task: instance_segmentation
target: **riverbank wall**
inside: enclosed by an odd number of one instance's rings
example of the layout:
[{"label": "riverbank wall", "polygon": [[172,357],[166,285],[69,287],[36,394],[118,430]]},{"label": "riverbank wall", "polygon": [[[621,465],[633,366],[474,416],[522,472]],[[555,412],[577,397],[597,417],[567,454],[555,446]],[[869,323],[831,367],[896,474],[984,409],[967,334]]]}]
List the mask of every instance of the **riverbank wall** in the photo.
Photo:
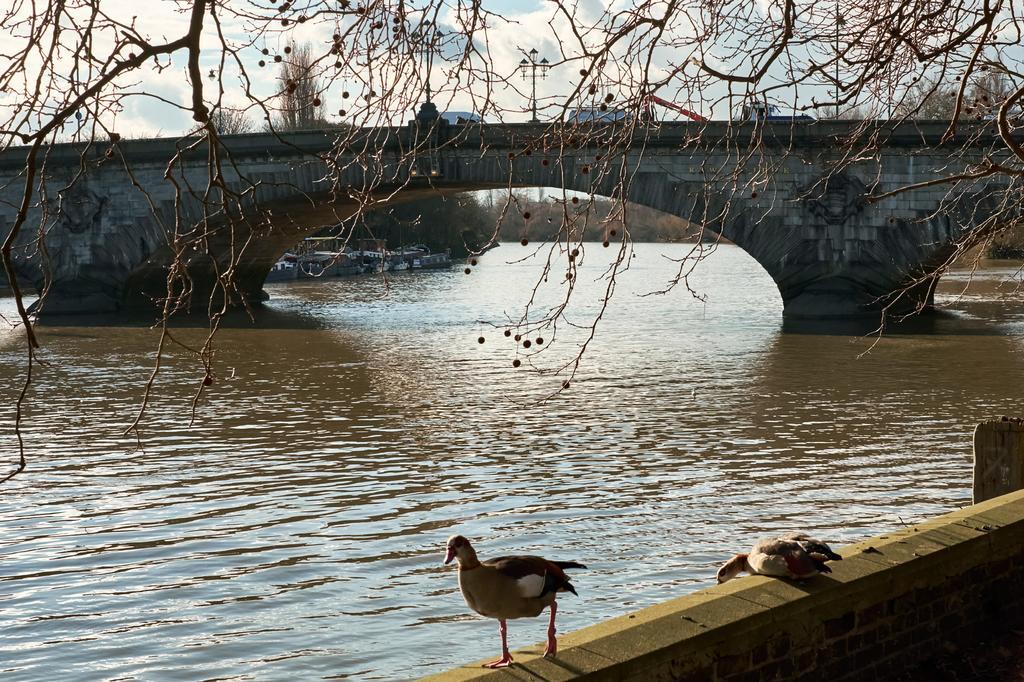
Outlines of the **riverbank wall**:
[{"label": "riverbank wall", "polygon": [[834,572],[800,583],[762,577],[744,577],[561,636],[557,659],[542,659],[542,644],[514,653],[515,666],[493,671],[472,664],[427,678],[433,682],[535,680],[681,680],[689,682],[755,682],[771,680],[891,680],[940,656],[967,650],[986,633],[1021,621],[1024,602],[1024,491],[1018,491],[840,549],[843,561],[830,563]]}]

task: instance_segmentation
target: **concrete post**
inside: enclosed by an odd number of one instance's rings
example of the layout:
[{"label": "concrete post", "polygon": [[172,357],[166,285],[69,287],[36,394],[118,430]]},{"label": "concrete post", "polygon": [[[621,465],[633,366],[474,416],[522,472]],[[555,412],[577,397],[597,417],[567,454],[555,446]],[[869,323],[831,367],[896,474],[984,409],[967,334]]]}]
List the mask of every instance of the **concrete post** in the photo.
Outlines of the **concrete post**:
[{"label": "concrete post", "polygon": [[975,429],[973,442],[974,460],[973,500],[977,503],[1024,488],[1024,419],[1003,417],[1001,420],[982,422]]}]

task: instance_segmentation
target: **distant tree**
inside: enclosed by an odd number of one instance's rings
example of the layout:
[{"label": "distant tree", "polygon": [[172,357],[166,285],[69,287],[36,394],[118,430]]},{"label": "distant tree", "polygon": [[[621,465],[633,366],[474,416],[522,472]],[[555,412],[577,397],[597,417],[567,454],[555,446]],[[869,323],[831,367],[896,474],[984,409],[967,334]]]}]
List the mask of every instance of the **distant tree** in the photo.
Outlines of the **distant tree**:
[{"label": "distant tree", "polygon": [[930,82],[920,82],[908,88],[905,97],[896,105],[895,112],[898,117],[903,117],[926,120],[949,120],[952,115],[957,96],[957,91],[955,87],[934,81]]},{"label": "distant tree", "polygon": [[991,258],[1016,259],[1024,259],[1024,226],[1017,225],[995,235],[985,250],[985,255]]},{"label": "distant tree", "polygon": [[[963,100],[959,100],[959,85],[942,83],[936,81],[920,82],[909,88],[906,95],[896,108],[897,114],[910,118],[926,120],[949,120],[956,113],[958,119],[964,120],[971,119],[982,120],[995,117],[1000,105],[1012,95],[1015,89],[1013,84],[1005,74],[990,71],[977,74],[970,80],[965,88]],[[1010,108],[1010,114],[1020,114],[1021,108],[1019,104]]]},{"label": "distant tree", "polygon": [[481,208],[491,229],[500,224],[498,236],[502,241],[518,241],[525,238],[529,241],[555,241],[568,230],[571,240],[601,242],[628,232],[629,240],[636,242],[666,242],[695,241],[701,237],[699,227],[684,219],[635,204],[626,204],[625,217],[612,200],[599,197],[563,202],[555,197],[532,202],[526,195],[516,194],[508,202],[502,201],[490,206]]},{"label": "distant tree", "polygon": [[386,240],[390,248],[406,245],[423,244],[435,251],[449,249],[453,257],[463,257],[482,250],[489,244],[495,224],[488,213],[472,195],[456,195],[399,203],[387,209],[370,212],[365,215],[364,227],[369,236]]},{"label": "distant tree", "polygon": [[830,107],[819,108],[817,111],[819,120],[860,120],[872,117],[873,113],[870,108],[864,105],[845,105],[836,113],[834,108]]},{"label": "distant tree", "polygon": [[240,134],[256,131],[256,126],[252,120],[248,118],[244,112],[234,109],[216,108],[211,115],[211,123],[220,134]]},{"label": "distant tree", "polygon": [[273,126],[280,130],[295,130],[322,127],[327,123],[325,115],[326,108],[321,98],[325,88],[319,77],[315,75],[312,49],[310,43],[301,43],[284,48],[286,58],[282,61],[279,74],[280,90],[278,111],[273,120]]},{"label": "distant tree", "polygon": [[[1004,73],[989,71],[978,76],[971,84],[966,93],[965,114],[978,120],[995,117],[1001,104],[1013,95],[1015,88],[1013,84]],[[1009,113],[1014,116],[1020,116],[1022,109],[1018,99],[1017,105],[1009,107]]]}]

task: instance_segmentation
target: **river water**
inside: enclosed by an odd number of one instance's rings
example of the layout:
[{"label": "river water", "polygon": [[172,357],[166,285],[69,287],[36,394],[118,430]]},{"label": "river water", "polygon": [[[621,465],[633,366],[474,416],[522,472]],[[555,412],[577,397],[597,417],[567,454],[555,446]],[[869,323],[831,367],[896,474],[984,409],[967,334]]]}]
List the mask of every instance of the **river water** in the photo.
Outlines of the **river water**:
[{"label": "river water", "polygon": [[[971,431],[978,420],[1019,412],[1024,361],[1024,306],[1012,300],[1014,267],[998,264],[978,272],[966,296],[953,298],[971,275],[963,271],[944,278],[940,297],[950,312],[880,339],[783,327],[778,290],[755,262],[735,247],[721,247],[699,267],[693,282],[704,302],[679,289],[665,296],[640,296],[661,287],[687,246],[641,244],[569,389],[546,400],[562,379],[528,370],[570,360],[584,332],[562,323],[555,341],[514,370],[515,344],[489,324],[520,312],[540,271],[531,249],[509,244],[486,254],[474,271],[427,272],[276,285],[259,329],[240,321],[217,335],[216,376],[189,425],[191,398],[203,372],[187,353],[173,345],[137,439],[120,433],[135,415],[158,337],[144,326],[49,327],[43,330],[44,360],[31,395],[27,427],[28,469],[0,489],[0,675],[4,680],[388,679],[406,679],[499,653],[496,623],[471,615],[459,596],[454,568],[440,565],[446,536],[459,532],[473,539],[481,556],[536,552],[590,566],[573,574],[580,596],[560,599],[559,630],[565,632],[712,584],[717,564],[764,533],[805,528],[841,544],[970,503]],[[24,369],[18,336],[4,331],[0,351],[4,459],[13,463],[12,401]],[[589,245],[568,319],[583,324],[600,308],[601,275],[613,250]],[[510,622],[510,645],[517,648],[543,640],[544,618]],[[538,295],[545,302],[565,288],[556,272]],[[184,343],[202,340],[199,327],[177,332]]]}]

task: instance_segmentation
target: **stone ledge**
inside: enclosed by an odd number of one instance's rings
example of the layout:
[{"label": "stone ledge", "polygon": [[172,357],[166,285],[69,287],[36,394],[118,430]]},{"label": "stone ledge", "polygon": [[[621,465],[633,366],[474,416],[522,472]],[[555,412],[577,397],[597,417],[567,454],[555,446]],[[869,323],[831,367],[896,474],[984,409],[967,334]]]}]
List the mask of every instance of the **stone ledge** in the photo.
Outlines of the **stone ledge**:
[{"label": "stone ledge", "polygon": [[856,679],[871,669],[871,676],[899,673],[965,634],[996,625],[1020,609],[1020,590],[1007,590],[1024,579],[1024,491],[1019,491],[842,548],[843,561],[830,564],[834,572],[802,583],[759,577],[743,577],[561,636],[556,660],[541,658],[542,643],[516,652],[513,667],[491,671],[472,664],[426,678],[435,682],[533,680],[755,680],[812,678],[826,672],[830,679]]}]

